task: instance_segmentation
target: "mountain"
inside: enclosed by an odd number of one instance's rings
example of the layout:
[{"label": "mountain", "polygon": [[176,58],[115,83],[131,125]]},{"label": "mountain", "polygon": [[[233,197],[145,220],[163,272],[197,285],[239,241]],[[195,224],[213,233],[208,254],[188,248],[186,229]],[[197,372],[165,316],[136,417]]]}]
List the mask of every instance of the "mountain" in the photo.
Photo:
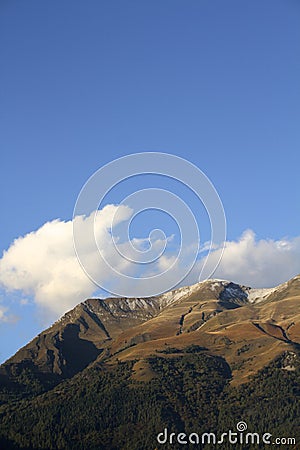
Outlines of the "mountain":
[{"label": "mountain", "polygon": [[[300,275],[274,289],[254,289],[224,280],[210,280],[150,298],[128,298],[88,299],[67,313],[49,328],[41,333],[0,367],[0,448],[4,448],[119,449],[153,449],[157,446],[156,435],[167,426],[175,433],[199,428],[205,431],[230,429],[241,418],[248,419],[257,430],[275,429],[277,436],[294,436],[296,430],[300,430],[300,369]],[[166,448],[183,448],[178,444],[166,444]],[[240,449],[254,448],[243,444]],[[262,408],[257,410],[257,401]]]}]

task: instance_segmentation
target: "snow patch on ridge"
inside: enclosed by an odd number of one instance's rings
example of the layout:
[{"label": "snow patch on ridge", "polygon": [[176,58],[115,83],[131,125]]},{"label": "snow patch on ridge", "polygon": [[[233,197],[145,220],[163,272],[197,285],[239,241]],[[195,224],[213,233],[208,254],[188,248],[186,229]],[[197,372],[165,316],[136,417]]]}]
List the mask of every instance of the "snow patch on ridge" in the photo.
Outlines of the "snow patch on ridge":
[{"label": "snow patch on ridge", "polygon": [[278,290],[278,287],[273,287],[275,288],[269,288],[253,289],[251,287],[248,291],[248,301],[251,303],[256,303],[260,302],[264,300],[271,294],[277,290]]},{"label": "snow patch on ridge", "polygon": [[179,300],[188,295],[190,295],[198,289],[199,289],[199,283],[196,284],[191,286],[186,286],[163,294],[157,297],[158,302],[160,307],[160,309],[170,305],[170,304],[174,303]]}]

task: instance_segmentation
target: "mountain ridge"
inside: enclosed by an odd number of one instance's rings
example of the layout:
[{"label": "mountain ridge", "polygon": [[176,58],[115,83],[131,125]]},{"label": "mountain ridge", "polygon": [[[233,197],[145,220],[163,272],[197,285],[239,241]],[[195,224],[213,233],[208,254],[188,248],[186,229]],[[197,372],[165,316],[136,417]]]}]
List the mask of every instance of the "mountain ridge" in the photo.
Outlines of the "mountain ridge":
[{"label": "mountain ridge", "polygon": [[[131,298],[87,299],[65,314],[49,328],[41,333],[0,366],[0,448],[24,450],[58,449],[105,450],[153,450],[157,444],[156,437],[166,427],[178,433],[200,431],[206,433],[210,430],[220,433],[232,428],[241,419],[246,420],[250,429],[263,433],[270,430],[276,436],[294,436],[300,425],[300,277],[298,276],[275,288],[256,290],[225,280],[210,280],[150,298]],[[253,446],[243,444],[238,450],[252,450]],[[167,445],[166,449],[180,449],[179,445]],[[233,446],[225,444],[222,448],[231,450]],[[211,448],[209,444],[202,446],[204,450]],[[276,448],[286,449],[284,445]]]},{"label": "mountain ridge", "polygon": [[[141,356],[143,352],[148,355],[158,346],[171,345],[200,344],[223,356],[235,359],[230,355],[227,347],[239,341],[237,334],[244,335],[253,343],[257,340],[269,340],[275,357],[281,350],[282,344],[299,345],[300,325],[299,314],[288,303],[295,303],[295,297],[300,296],[300,275],[274,288],[255,289],[226,280],[213,279],[170,291],[155,297],[139,298],[127,298],[87,299],[65,314],[50,327],[37,335],[36,337],[0,366],[0,376],[14,377],[13,373],[18,371],[18,365],[33,365],[33,370],[42,377],[59,380],[70,377],[82,370],[98,358],[102,359],[110,357],[112,362],[116,360],[115,355],[124,360]],[[282,307],[287,313],[287,319],[283,318]],[[298,315],[296,323],[290,318]],[[285,298],[285,305],[281,304]]]}]

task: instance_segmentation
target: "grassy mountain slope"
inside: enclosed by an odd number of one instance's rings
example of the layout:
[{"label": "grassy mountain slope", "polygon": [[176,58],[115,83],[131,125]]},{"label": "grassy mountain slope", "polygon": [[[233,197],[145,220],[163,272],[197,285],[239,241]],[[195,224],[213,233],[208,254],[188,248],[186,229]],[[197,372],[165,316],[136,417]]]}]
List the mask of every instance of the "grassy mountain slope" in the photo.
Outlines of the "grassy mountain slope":
[{"label": "grassy mountain slope", "polygon": [[[258,291],[226,281],[212,280],[149,299],[91,299],[83,302],[38,336],[0,367],[0,448],[35,449],[151,449],[160,448],[155,436],[167,427],[170,432],[201,433],[213,431],[220,434],[229,429],[234,429],[238,420],[245,420],[253,432],[271,432],[274,436],[298,437],[300,410],[299,402],[300,388],[299,350],[300,340],[300,277],[296,277],[275,289]],[[164,448],[183,448],[178,444],[169,444]],[[249,449],[255,447],[244,444],[234,448]],[[230,444],[222,444],[221,448],[233,448]],[[201,448],[212,448],[209,443]],[[187,448],[196,448],[191,444]]]}]

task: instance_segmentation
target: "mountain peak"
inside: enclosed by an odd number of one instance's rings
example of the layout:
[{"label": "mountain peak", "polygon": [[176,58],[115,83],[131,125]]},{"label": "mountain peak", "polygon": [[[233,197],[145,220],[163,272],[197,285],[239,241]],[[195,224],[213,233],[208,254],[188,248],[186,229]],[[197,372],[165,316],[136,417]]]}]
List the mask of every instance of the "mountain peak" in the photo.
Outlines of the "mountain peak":
[{"label": "mountain peak", "polygon": [[[300,275],[293,279],[274,288],[254,289],[227,280],[211,279],[189,286],[184,286],[154,297],[138,298],[108,298],[104,299],[92,298],[85,300],[63,316],[49,328],[41,333],[0,367],[0,378],[18,383],[18,376],[25,368],[35,374],[42,384],[56,383],[65,378],[71,377],[95,361],[109,360],[112,364],[119,360],[130,360],[143,358],[163,349],[167,346],[182,348],[187,345],[196,345],[207,348],[213,353],[222,354],[229,363],[235,363],[240,353],[239,348],[247,343],[251,360],[249,364],[235,373],[236,379],[243,379],[254,373],[264,364],[289,346],[293,348],[300,344],[300,316],[299,312],[300,286]],[[267,357],[262,351],[268,345]]]}]

